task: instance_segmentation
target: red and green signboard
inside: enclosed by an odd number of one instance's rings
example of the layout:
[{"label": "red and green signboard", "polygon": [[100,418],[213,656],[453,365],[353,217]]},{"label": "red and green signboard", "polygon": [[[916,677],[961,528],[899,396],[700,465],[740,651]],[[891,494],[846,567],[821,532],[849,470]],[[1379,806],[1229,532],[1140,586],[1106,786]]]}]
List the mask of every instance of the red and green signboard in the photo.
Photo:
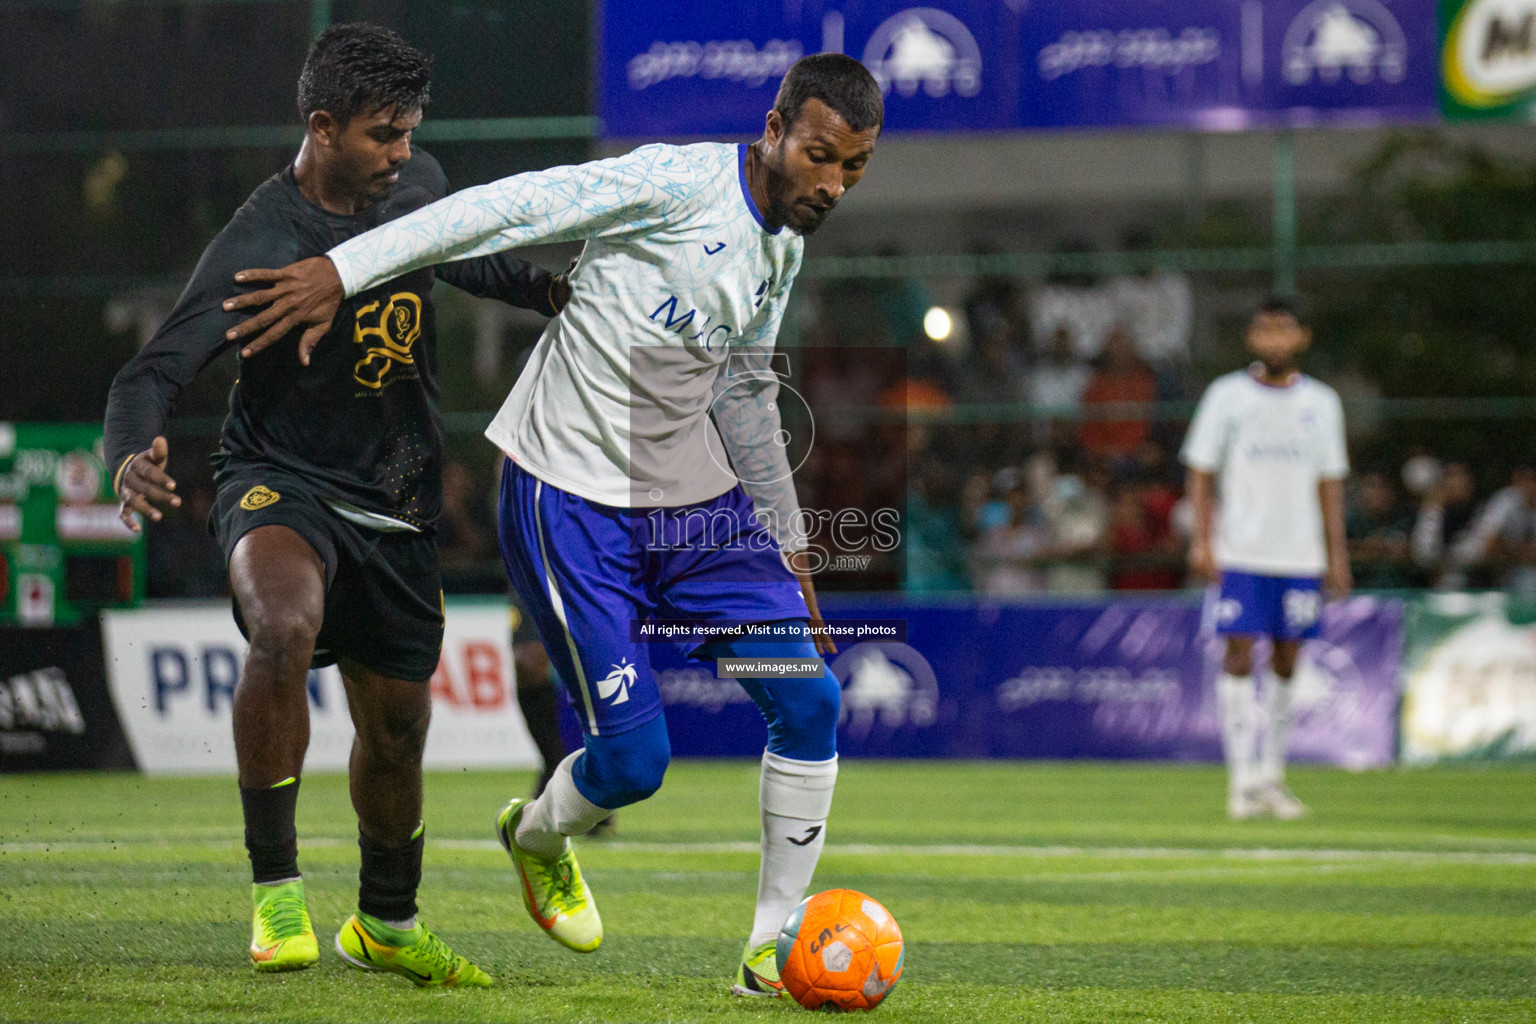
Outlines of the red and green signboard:
[{"label": "red and green signboard", "polygon": [[145,547],[142,532],[135,533],[122,524],[101,450],[102,430],[100,424],[0,424],[0,625],[48,626],[73,624],[95,608],[136,604],[144,595]]}]

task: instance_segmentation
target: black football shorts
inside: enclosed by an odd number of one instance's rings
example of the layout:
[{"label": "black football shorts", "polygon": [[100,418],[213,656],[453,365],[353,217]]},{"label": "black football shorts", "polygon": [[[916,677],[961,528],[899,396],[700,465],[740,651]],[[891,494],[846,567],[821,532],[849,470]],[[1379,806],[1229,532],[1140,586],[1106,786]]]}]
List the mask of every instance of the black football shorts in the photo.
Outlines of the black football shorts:
[{"label": "black football shorts", "polygon": [[[228,564],[238,542],[247,533],[261,526],[282,525],[300,534],[320,556],[325,568],[326,595],[323,620],[311,667],[325,667],[345,658],[384,676],[411,681],[429,681],[439,664],[444,628],[444,611],[436,540],[423,533],[378,531],[354,524],[334,512],[303,479],[269,465],[228,466],[218,474],[218,494],[208,522]],[[233,612],[243,635],[249,635],[236,598]]]}]

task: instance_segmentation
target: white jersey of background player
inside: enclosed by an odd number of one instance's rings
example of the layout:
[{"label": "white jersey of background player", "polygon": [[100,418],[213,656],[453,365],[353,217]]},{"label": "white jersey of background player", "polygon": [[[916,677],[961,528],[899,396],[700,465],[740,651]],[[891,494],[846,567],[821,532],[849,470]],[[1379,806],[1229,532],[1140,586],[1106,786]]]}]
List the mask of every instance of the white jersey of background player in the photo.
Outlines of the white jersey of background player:
[{"label": "white jersey of background player", "polygon": [[[1306,811],[1284,783],[1284,765],[1290,725],[1291,681],[1302,642],[1318,634],[1323,595],[1342,597],[1350,591],[1351,579],[1344,532],[1343,481],[1348,472],[1341,402],[1332,388],[1297,371],[1296,360],[1312,338],[1290,305],[1272,299],[1256,312],[1247,330],[1247,346],[1258,360],[1251,368],[1218,378],[1202,396],[1181,455],[1188,469],[1188,493],[1196,518],[1190,557],[1193,574],[1221,587],[1215,628],[1227,638],[1223,669],[1216,688],[1229,775],[1228,812],[1235,819],[1270,813],[1289,819]],[[1271,670],[1257,702],[1253,678],[1253,640],[1262,635],[1272,638]],[[1213,481],[1220,474],[1219,514],[1213,496]]]},{"label": "white jersey of background player", "polygon": [[[344,297],[416,268],[533,243],[587,240],[562,317],[552,323],[487,434],[507,455],[500,508],[502,545],[509,572],[585,722],[584,749],[562,762],[539,800],[510,802],[498,820],[498,832],[522,875],[530,914],[554,939],[580,951],[597,948],[602,927],[564,837],[584,833],[614,809],[646,797],[659,786],[668,755],[661,701],[644,646],[629,639],[631,622],[661,613],[716,622],[820,622],[809,573],[785,566],[804,545],[775,399],[779,383],[768,359],[801,257],[802,241],[862,175],[884,117],[879,85],[860,64],[841,54],[819,54],[799,61],[784,79],[762,139],[748,145],[645,146],[624,157],[518,175],[462,192],[341,245],[324,257],[274,271],[243,271],[237,281],[273,281],[272,288],[232,299],[227,308],[272,305],[230,333],[253,353],[294,328],[308,326],[299,346],[304,359]],[[763,837],[757,911],[733,992],[776,996],[780,989],[773,953],[777,930],[806,890],[823,844],[836,768],[837,681],[822,665],[820,679],[742,679],[770,724],[760,789]],[[804,631],[774,653],[814,658],[835,648]],[[773,654],[736,640],[701,645],[698,657]],[[666,517],[681,505],[704,510],[709,537],[690,535],[692,516]],[[738,534],[721,544],[714,531],[721,520],[737,523]],[[658,522],[678,536],[635,541]]]}]

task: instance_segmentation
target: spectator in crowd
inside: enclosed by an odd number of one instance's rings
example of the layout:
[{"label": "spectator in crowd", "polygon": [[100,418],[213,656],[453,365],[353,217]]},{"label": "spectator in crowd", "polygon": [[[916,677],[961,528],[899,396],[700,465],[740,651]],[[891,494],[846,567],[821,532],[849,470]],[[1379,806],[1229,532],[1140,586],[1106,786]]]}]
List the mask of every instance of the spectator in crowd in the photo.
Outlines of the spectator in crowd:
[{"label": "spectator in crowd", "polygon": [[880,404],[889,409],[905,408],[909,411],[931,411],[945,408],[952,404],[953,387],[950,379],[952,375],[948,357],[935,341],[918,331],[909,342],[907,348],[907,363],[904,374],[897,375],[882,391],[879,397]]},{"label": "spectator in crowd", "polygon": [[[1016,408],[1026,391],[1019,352],[1005,322],[1000,321],[989,335],[978,337],[958,370],[956,377],[956,394],[959,401],[1005,408]],[[967,423],[966,444],[982,459],[995,464],[1015,452],[1025,440],[1021,426],[1007,417],[992,416],[980,422]]]},{"label": "spectator in crowd", "polygon": [[1026,395],[1019,351],[1005,327],[983,336],[979,336],[957,374],[956,387],[957,396],[962,402],[997,404],[1016,403]]},{"label": "spectator in crowd", "polygon": [[[1000,330],[1011,335],[1017,335],[1023,319],[1021,292],[1017,281],[1009,277],[994,276],[979,279],[964,301],[964,309],[971,338],[985,338]],[[981,245],[973,250],[978,254],[986,254],[991,251],[989,246]]]},{"label": "spectator in crowd", "polygon": [[1172,531],[1166,512],[1159,520],[1148,514],[1147,487],[1129,479],[1117,487],[1112,498],[1109,523],[1110,549],[1113,559],[1109,582],[1110,588],[1121,591],[1171,590],[1182,585],[1181,544]]},{"label": "spectator in crowd", "polygon": [[1089,465],[1084,472],[1066,472],[1055,476],[1040,506],[1053,560],[1045,567],[1046,587],[1052,593],[1091,593],[1105,588],[1104,562],[1107,551],[1109,512],[1106,487],[1109,477],[1106,469]]},{"label": "spectator in crowd", "polygon": [[1074,417],[1082,406],[1083,396],[1092,375],[1091,368],[1076,357],[1070,330],[1063,324],[1053,330],[1048,349],[1029,375],[1026,397],[1037,424],[1035,439],[1037,443],[1049,443],[1055,440],[1050,422],[1041,422],[1040,417],[1058,413]]},{"label": "spectator in crowd", "polygon": [[906,592],[915,594],[964,590],[969,585],[965,575],[965,555],[954,495],[954,478],[950,469],[934,459],[926,459],[914,465],[906,506],[907,511],[903,540],[905,546],[906,564],[903,585]]},{"label": "spectator in crowd", "polygon": [[1168,450],[1156,437],[1149,437],[1137,447],[1129,473],[1130,477],[1138,486],[1144,514],[1150,528],[1159,538],[1172,531],[1171,517],[1182,496],[1180,488],[1175,484],[1176,472],[1169,457]]},{"label": "spectator in crowd", "polygon": [[1470,467],[1465,462],[1449,462],[1439,474],[1421,473],[1429,480],[1410,536],[1410,548],[1413,561],[1421,570],[1429,573],[1431,584],[1439,589],[1456,589],[1467,585],[1466,573],[1457,556],[1464,546],[1467,533],[1474,521],[1476,482]]},{"label": "spectator in crowd", "polygon": [[1483,563],[1493,570],[1499,585],[1525,598],[1536,598],[1536,465],[1522,463],[1513,470],[1510,484],[1493,495],[1475,521],[1465,542],[1465,559],[1467,563]]},{"label": "spectator in crowd", "polygon": [[975,469],[966,476],[959,493],[959,514],[957,526],[966,542],[973,542],[987,526],[994,525],[993,517],[999,510],[1004,514],[995,516],[997,521],[1002,521],[1006,514],[1006,505],[1001,503],[994,507],[992,496],[992,474],[984,469]]},{"label": "spectator in crowd", "polygon": [[881,391],[900,375],[895,368],[906,362],[904,352],[895,348],[875,350],[840,345],[827,327],[814,325],[806,329],[806,339],[800,350],[788,357],[796,362],[790,367],[791,377],[803,375],[803,389],[808,405],[815,410],[817,439],[844,443],[856,443],[868,436],[869,424],[859,413],[877,404]]},{"label": "spectator in crowd", "polygon": [[[868,283],[882,318],[889,330],[890,337],[898,341],[921,334],[925,315],[932,305],[931,297],[921,279],[910,277],[873,279]],[[899,257],[903,255],[899,248],[892,245],[884,245],[876,253],[883,257]]]},{"label": "spectator in crowd", "polygon": [[1108,283],[1109,300],[1121,321],[1133,325],[1139,354],[1156,363],[1175,363],[1187,360],[1193,320],[1193,292],[1188,278],[1181,274],[1170,273],[1149,266],[1144,273],[1133,276],[1116,278]]},{"label": "spectator in crowd", "polygon": [[1446,468],[1442,466],[1440,460],[1427,450],[1418,449],[1402,463],[1399,474],[1403,490],[1409,501],[1416,507],[1422,504],[1442,481]]},{"label": "spectator in crowd", "polygon": [[1411,586],[1412,580],[1409,571],[1409,538],[1412,525],[1392,477],[1377,469],[1362,474],[1346,511],[1346,537],[1357,586],[1366,588],[1393,589]]},{"label": "spectator in crowd", "polygon": [[980,493],[980,499],[974,506],[972,523],[977,536],[990,529],[1005,525],[1013,514],[1009,496],[1024,478],[1016,466],[1005,466],[989,476],[982,474],[985,486]]},{"label": "spectator in crowd", "polygon": [[[1122,328],[1118,327],[1111,331],[1105,343],[1100,367],[1089,380],[1083,395],[1084,412],[1091,413],[1096,405],[1127,403],[1152,403],[1156,397],[1156,381],[1154,373],[1139,356],[1130,335]],[[1079,428],[1079,443],[1088,456],[1107,457],[1122,462],[1130,458],[1150,434],[1150,419],[1144,415],[1112,420],[1087,419]]]},{"label": "spectator in crowd", "polygon": [[999,596],[1036,593],[1045,589],[1041,563],[1048,554],[1048,537],[1035,499],[1027,479],[1018,476],[1007,493],[1008,516],[1006,521],[983,529],[973,550],[973,580],[978,591],[991,596]]}]

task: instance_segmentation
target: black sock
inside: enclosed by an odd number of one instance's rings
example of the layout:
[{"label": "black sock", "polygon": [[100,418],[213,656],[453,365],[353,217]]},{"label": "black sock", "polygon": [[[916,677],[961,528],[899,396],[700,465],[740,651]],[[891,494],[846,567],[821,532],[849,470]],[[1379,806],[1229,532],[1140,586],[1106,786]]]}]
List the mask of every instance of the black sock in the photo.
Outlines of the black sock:
[{"label": "black sock", "polygon": [[386,922],[400,922],[409,920],[417,914],[416,896],[420,881],[424,834],[422,829],[405,846],[390,848],[373,841],[359,830],[359,845],[361,852],[360,884],[358,906],[361,911]]},{"label": "black sock", "polygon": [[259,884],[298,877],[295,815],[300,781],[296,778],[276,787],[240,788],[245,824],[245,842],[253,870],[253,881]]},{"label": "black sock", "polygon": [[530,733],[544,762],[544,769],[534,794],[536,798],[552,776],[554,769],[565,756],[567,752],[559,730],[558,705],[554,687],[547,685],[531,685],[517,688],[518,703]]}]

